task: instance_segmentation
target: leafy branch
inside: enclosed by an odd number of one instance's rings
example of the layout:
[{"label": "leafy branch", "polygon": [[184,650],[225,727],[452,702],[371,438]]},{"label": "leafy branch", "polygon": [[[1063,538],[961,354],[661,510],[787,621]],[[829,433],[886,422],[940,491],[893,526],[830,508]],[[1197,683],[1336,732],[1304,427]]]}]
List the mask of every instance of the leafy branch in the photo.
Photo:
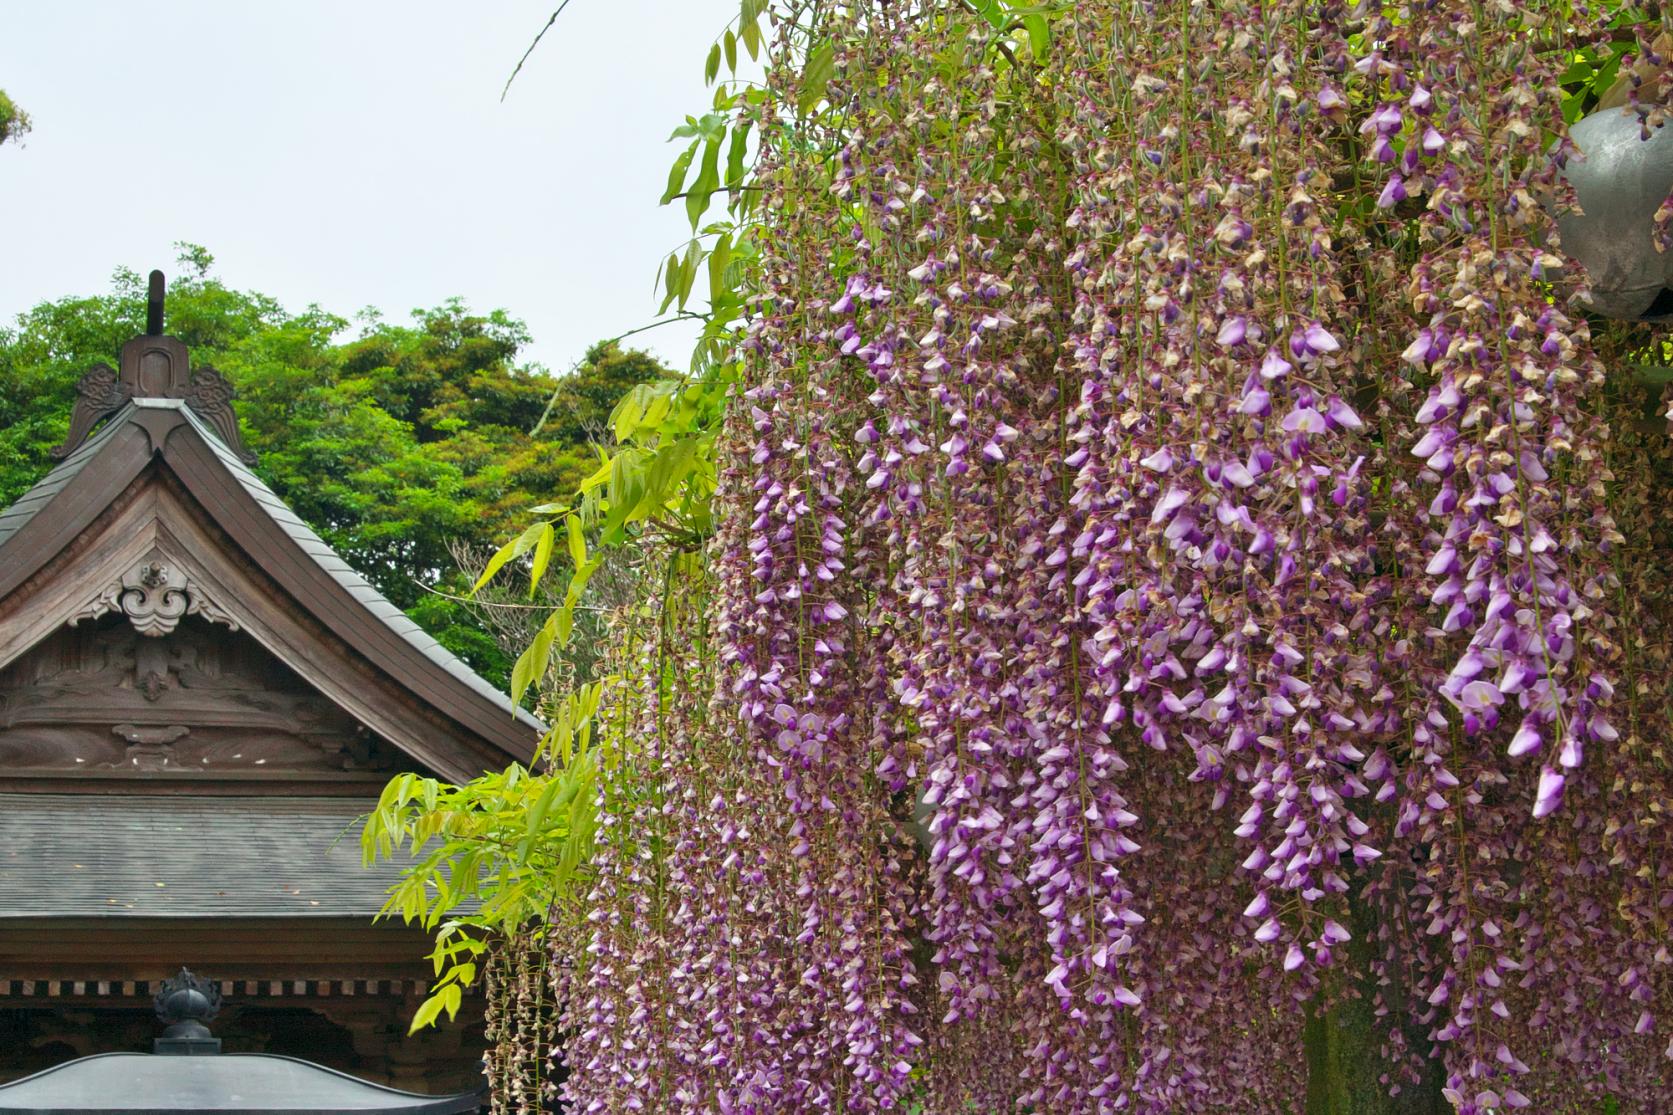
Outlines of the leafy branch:
[{"label": "leafy branch", "polygon": [[497,941],[538,936],[553,903],[571,899],[584,881],[597,828],[596,787],[600,772],[615,756],[594,741],[594,722],[606,682],[585,684],[558,702],[551,725],[528,767],[518,764],[457,786],[408,772],[391,779],[364,825],[361,840],[364,861],[393,860],[403,851],[412,859],[385,902],[379,917],[398,916],[437,935],[432,961],[437,979],[410,1026],[415,1031],[436,1021],[442,1013],[455,1018],[465,989],[477,978],[479,957]]}]

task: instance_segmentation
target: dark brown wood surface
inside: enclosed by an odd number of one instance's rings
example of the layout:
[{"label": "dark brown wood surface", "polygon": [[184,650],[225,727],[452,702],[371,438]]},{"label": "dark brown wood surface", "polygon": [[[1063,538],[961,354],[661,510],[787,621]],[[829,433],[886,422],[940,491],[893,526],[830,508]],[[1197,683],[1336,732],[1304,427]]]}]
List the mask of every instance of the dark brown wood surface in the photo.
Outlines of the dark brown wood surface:
[{"label": "dark brown wood surface", "polygon": [[0,919],[0,986],[11,981],[154,981],[172,976],[183,964],[218,981],[427,981],[433,978],[433,968],[425,958],[431,947],[427,935],[396,920],[374,924],[358,919],[239,918],[164,918]]}]

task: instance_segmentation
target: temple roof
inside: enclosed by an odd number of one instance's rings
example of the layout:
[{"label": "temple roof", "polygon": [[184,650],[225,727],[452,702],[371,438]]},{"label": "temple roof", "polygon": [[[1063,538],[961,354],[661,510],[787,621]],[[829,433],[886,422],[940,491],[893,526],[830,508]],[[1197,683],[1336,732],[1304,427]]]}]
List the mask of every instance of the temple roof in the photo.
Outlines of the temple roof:
[{"label": "temple roof", "polygon": [[380,912],[388,890],[401,876],[401,863],[387,860],[362,867],[359,832],[368,803],[357,799],[272,796],[238,797],[151,794],[124,796],[0,793],[0,919],[54,917],[373,917]]},{"label": "temple roof", "polygon": [[165,1056],[135,1053],[105,1053],[75,1060],[0,1087],[0,1112],[18,1115],[74,1115],[81,1112],[101,1112],[107,1115],[141,1115],[211,1111],[227,1115],[338,1115],[381,1112],[391,1115],[454,1115],[479,1109],[488,1098],[480,1092],[430,1097],[374,1084],[303,1060],[266,1054],[231,1054],[200,1056]]},{"label": "temple roof", "polygon": [[181,400],[140,398],[131,402],[99,431],[10,507],[0,513],[0,563],[4,563],[6,542],[57,497],[90,463],[98,459],[104,447],[124,424],[147,410],[175,412],[197,434],[218,462],[283,531],[295,547],[359,602],[367,612],[461,684],[537,732],[541,723],[526,711],[512,705],[507,695],[478,676],[470,667],[432,637],[343,560],[216,436],[204,421]]},{"label": "temple roof", "polygon": [[13,504],[0,511],[0,546],[25,525],[80,473],[83,467],[98,454],[99,450],[117,430],[118,424],[112,421],[67,457]]},{"label": "temple roof", "polygon": [[[30,599],[53,595],[42,584],[74,575],[63,570],[119,543],[98,536],[148,485],[161,488],[156,501],[190,523],[147,528],[160,539],[154,555],[177,564],[218,562],[224,581],[238,580],[242,597],[216,603],[338,705],[433,771],[456,781],[530,757],[543,725],[433,638],[347,564],[249,468],[253,457],[239,442],[231,386],[211,368],[191,369],[185,346],[172,337],[144,335],[124,346],[121,373],[100,365],[84,378],[61,463],[0,516],[0,668],[37,640],[41,608]],[[263,606],[279,601],[290,627],[262,626]],[[188,536],[215,541],[193,547],[169,540]],[[365,685],[367,665],[379,684]]]}]

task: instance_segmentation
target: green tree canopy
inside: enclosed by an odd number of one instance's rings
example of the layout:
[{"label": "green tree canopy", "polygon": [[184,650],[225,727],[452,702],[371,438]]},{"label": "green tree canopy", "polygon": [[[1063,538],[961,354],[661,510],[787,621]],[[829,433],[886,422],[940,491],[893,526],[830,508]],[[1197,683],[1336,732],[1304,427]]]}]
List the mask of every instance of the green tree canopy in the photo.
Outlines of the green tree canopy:
[{"label": "green tree canopy", "polygon": [[22,135],[30,130],[31,124],[29,116],[0,88],[0,144],[18,140]]},{"label": "green tree canopy", "polygon": [[[523,324],[501,311],[476,314],[459,298],[413,314],[411,324],[391,324],[368,312],[356,324],[314,305],[293,314],[265,294],[231,289],[210,274],[212,257],[188,245],[181,258],[186,274],[170,285],[167,328],[192,348],[194,363],[214,365],[236,384],[245,439],[260,457],[255,470],[339,553],[392,600],[493,681],[503,681],[510,666],[505,653],[460,604],[425,587],[456,593],[469,583],[457,576],[453,548],[489,549],[525,525],[525,511],[554,492],[571,489],[597,467],[598,455],[587,443],[623,390],[663,373],[652,357],[607,343],[595,346],[573,373],[562,378],[516,359],[530,338]],[[49,451],[63,440],[78,378],[97,361],[112,362],[123,342],[144,329],[145,293],[142,276],[121,268],[107,294],[43,302],[0,333],[0,507],[13,501],[51,466]]]}]

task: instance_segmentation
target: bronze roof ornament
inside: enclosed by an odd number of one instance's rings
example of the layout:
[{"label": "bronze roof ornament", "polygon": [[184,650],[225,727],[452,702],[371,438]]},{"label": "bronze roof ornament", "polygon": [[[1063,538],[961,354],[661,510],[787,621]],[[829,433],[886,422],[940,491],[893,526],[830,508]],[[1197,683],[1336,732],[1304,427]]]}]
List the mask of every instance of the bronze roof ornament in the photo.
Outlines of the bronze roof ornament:
[{"label": "bronze roof ornament", "polygon": [[206,1025],[220,1010],[222,998],[218,986],[197,976],[183,966],[177,975],[163,982],[154,997],[154,1008],[159,1020],[168,1025],[165,1033],[154,1041],[154,1052],[163,1055],[194,1055],[217,1054],[221,1052],[221,1042],[212,1035]]},{"label": "bronze roof ornament", "polygon": [[136,400],[180,400],[211,428],[214,434],[245,464],[253,464],[257,457],[243,443],[232,403],[236,395],[232,383],[210,365],[192,370],[187,347],[177,338],[163,334],[165,286],[163,272],[154,269],[149,276],[146,332],[125,343],[121,351],[118,371],[99,363],[80,379],[66,442],[50,452],[55,459],[66,458],[84,443],[95,427]]}]

